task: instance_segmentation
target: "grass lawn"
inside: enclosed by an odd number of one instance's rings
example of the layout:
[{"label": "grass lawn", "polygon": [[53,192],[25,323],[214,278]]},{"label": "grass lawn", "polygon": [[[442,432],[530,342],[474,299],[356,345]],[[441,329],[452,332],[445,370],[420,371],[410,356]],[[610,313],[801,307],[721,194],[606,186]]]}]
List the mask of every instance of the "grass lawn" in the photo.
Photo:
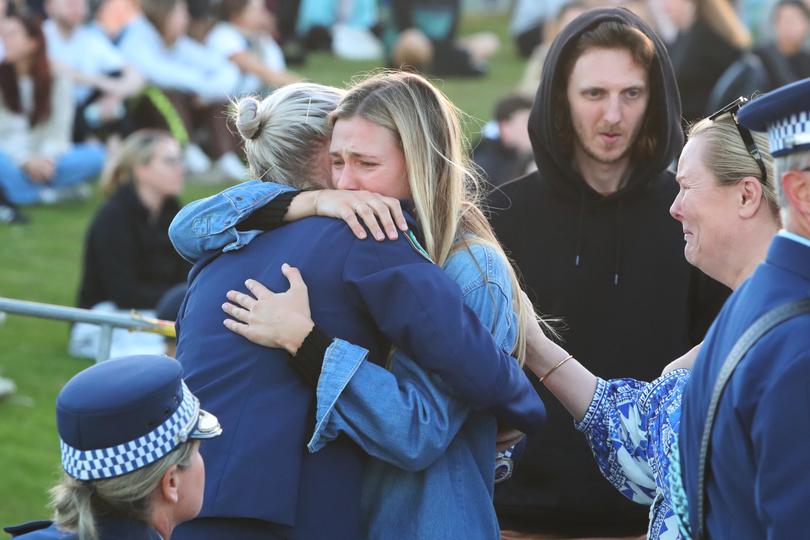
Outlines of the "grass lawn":
[{"label": "grass lawn", "polygon": [[[54,400],[61,386],[76,372],[90,365],[89,361],[70,358],[66,352],[68,329],[64,323],[10,315],[0,327],[0,374],[12,378],[18,386],[17,394],[0,402],[0,527],[27,520],[47,518],[47,488],[55,482],[59,473],[59,449],[54,416]],[[0,226],[0,296],[73,306],[76,297],[84,232],[101,199],[97,197],[87,202],[56,207],[26,209],[32,223],[24,226]],[[436,82],[469,117],[466,130],[470,138],[476,138],[480,125],[489,117],[494,101],[510,91],[519,79],[523,66],[506,35],[506,16],[471,16],[463,22],[464,33],[485,29],[497,32],[503,40],[502,49],[492,63],[489,76],[482,79],[460,79]],[[350,81],[355,74],[373,69],[373,64],[342,62],[327,55],[311,56],[306,67],[298,70],[313,81],[341,86]],[[190,185],[183,196],[186,202],[217,191],[225,186],[204,187]]]}]

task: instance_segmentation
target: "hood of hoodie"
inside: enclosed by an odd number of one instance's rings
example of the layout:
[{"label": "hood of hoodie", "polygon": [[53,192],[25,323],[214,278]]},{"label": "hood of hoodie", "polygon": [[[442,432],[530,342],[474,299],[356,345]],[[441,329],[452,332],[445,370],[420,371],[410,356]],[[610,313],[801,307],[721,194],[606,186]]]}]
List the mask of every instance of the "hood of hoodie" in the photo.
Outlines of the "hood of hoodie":
[{"label": "hood of hoodie", "polygon": [[[572,21],[553,41],[544,64],[541,81],[529,119],[529,133],[539,174],[562,196],[600,200],[621,200],[636,191],[644,189],[649,182],[668,167],[678,155],[683,145],[680,98],[674,73],[665,45],[650,27],[636,15],[624,8],[603,8],[589,11]],[[629,179],[622,188],[612,195],[604,197],[590,187],[573,166],[572,157],[566,152],[560,152],[559,135],[554,126],[554,96],[559,87],[568,83],[557,73],[562,69],[561,60],[566,57],[571,46],[581,34],[604,21],[618,21],[632,26],[643,32],[653,42],[656,53],[649,72],[650,98],[647,108],[647,121],[652,123],[657,132],[657,144],[654,154],[649,158],[634,164]]]}]

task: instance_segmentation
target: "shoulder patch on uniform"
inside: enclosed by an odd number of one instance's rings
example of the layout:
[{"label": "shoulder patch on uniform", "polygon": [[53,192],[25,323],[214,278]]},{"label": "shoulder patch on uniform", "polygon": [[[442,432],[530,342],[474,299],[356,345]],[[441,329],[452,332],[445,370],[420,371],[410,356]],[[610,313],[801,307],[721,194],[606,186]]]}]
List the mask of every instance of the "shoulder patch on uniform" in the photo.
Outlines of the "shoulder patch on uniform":
[{"label": "shoulder patch on uniform", "polygon": [[411,246],[421,255],[428,261],[433,262],[428,253],[421,245],[412,231],[409,230],[405,232],[405,237]]}]

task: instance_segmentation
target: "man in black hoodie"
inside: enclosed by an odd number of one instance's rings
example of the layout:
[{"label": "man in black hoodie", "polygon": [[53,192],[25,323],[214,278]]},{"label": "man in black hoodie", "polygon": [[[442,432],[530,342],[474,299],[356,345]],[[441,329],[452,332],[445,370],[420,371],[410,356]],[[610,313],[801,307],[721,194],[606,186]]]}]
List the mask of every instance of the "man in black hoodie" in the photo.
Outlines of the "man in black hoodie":
[{"label": "man in black hoodie", "polygon": [[[682,227],[667,214],[678,188],[668,169],[683,145],[679,94],[665,46],[649,27],[635,15],[621,8],[589,11],[576,19],[554,40],[543,69],[542,80],[528,124],[538,171],[508,183],[492,193],[489,202],[496,233],[516,262],[539,311],[563,319],[566,348],[593,371],[604,378],[627,377],[652,380],[665,365],[699,342],[728,292],[684,261]],[[600,476],[582,436],[573,429],[571,418],[540,384],[535,384],[549,408],[549,429],[528,440],[527,449],[512,478],[496,488],[496,504],[502,529],[538,534],[514,538],[541,538],[545,535],[619,537],[642,534],[646,530],[647,508],[630,503]]]}]

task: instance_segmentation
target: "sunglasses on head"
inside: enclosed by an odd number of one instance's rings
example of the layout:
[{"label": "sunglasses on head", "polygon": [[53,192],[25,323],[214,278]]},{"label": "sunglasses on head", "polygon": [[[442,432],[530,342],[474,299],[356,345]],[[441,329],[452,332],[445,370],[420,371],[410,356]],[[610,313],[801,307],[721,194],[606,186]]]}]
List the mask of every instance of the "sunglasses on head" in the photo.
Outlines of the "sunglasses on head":
[{"label": "sunglasses on head", "polygon": [[734,122],[750,156],[756,161],[761,173],[761,183],[767,184],[767,170],[758,147],[755,142],[750,130],[740,124],[737,117],[737,113],[743,105],[749,101],[746,97],[740,97],[735,100],[708,117],[709,120],[713,121],[725,114],[729,114]]}]

